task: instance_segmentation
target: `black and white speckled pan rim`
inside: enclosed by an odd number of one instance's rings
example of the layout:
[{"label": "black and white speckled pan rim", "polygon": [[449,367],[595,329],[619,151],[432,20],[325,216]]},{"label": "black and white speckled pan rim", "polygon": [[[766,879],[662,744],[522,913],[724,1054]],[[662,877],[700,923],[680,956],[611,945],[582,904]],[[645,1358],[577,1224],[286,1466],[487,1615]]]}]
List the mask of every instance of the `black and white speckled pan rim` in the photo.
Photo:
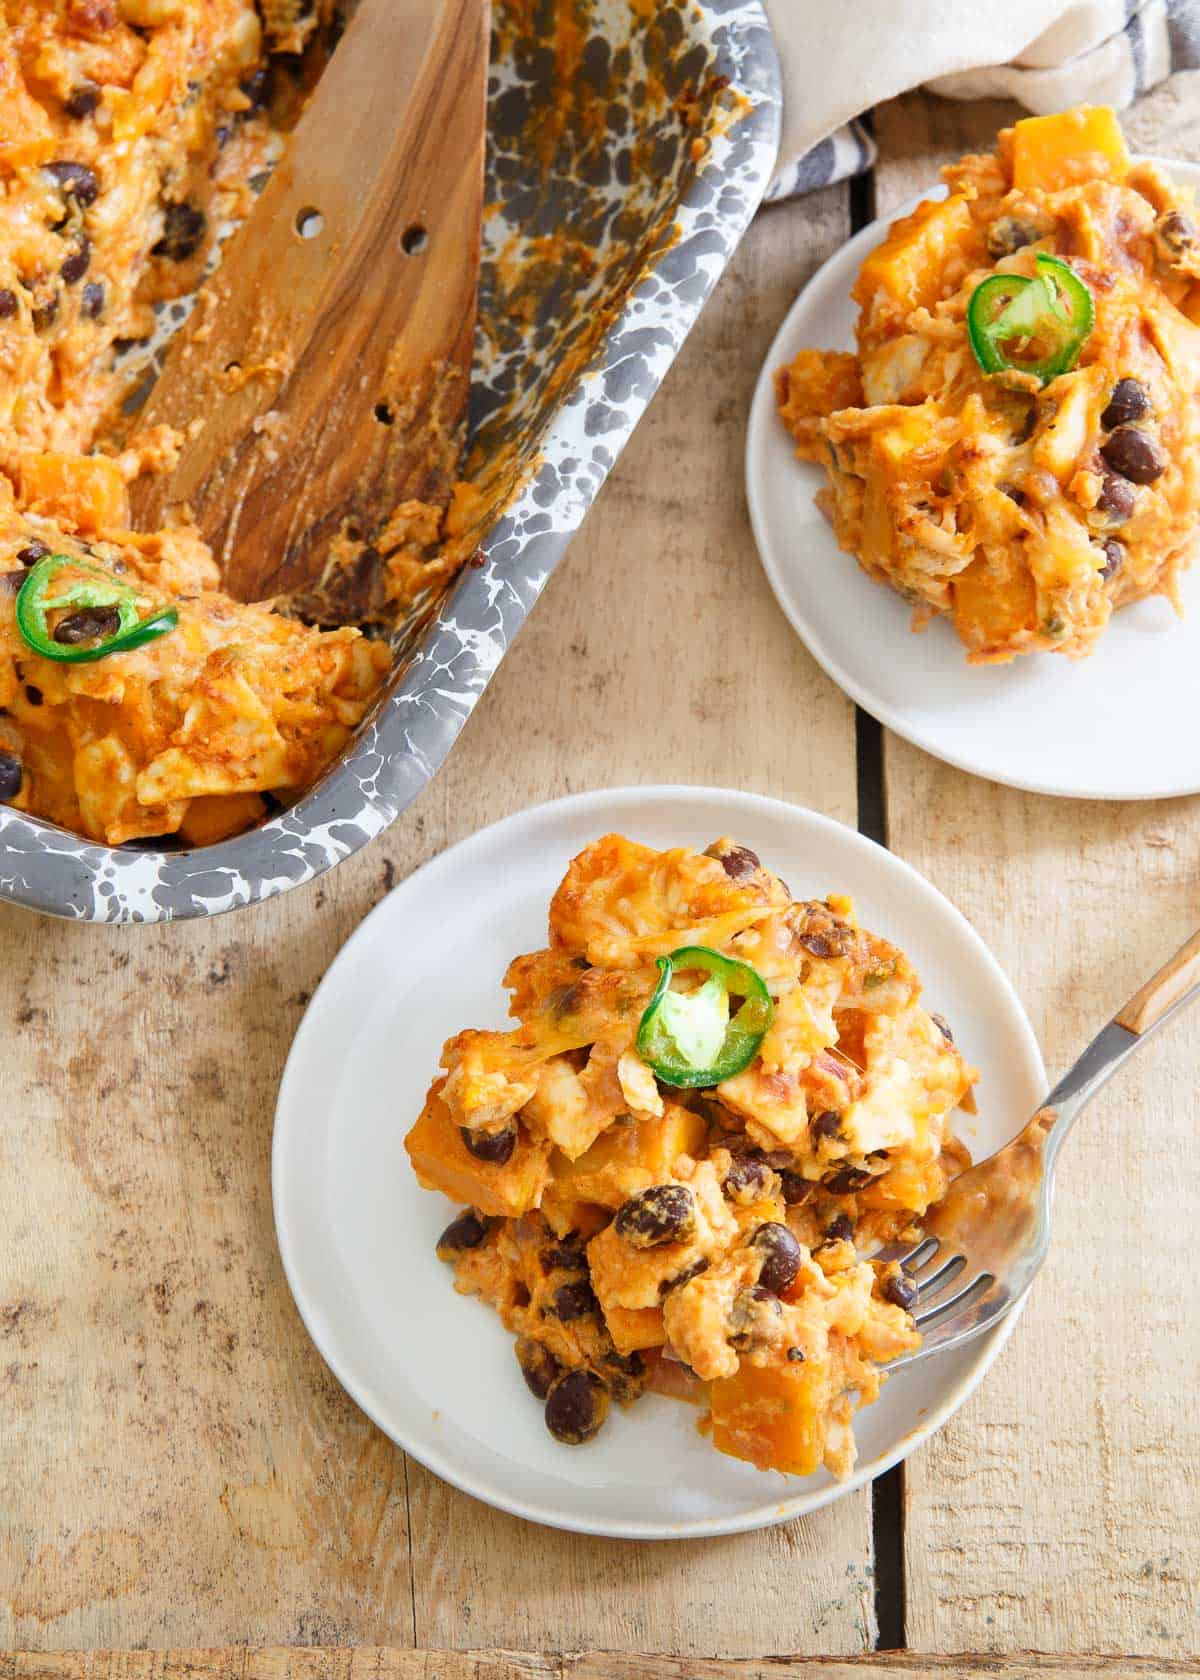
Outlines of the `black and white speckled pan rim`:
[{"label": "black and white speckled pan rim", "polygon": [[761,0],[701,0],[681,13],[720,73],[749,104],[748,114],[716,140],[675,210],[679,238],[648,267],[579,380],[565,391],[540,447],[540,467],[483,543],[483,565],[465,569],[415,651],[340,759],[300,801],[253,830],[211,846],[188,850],[110,848],[9,808],[0,806],[0,898],[50,916],[94,922],[153,922],[219,914],[265,900],[324,873],[386,829],[436,773],[670,365],[761,201],[775,161],[780,123],[780,70]]}]

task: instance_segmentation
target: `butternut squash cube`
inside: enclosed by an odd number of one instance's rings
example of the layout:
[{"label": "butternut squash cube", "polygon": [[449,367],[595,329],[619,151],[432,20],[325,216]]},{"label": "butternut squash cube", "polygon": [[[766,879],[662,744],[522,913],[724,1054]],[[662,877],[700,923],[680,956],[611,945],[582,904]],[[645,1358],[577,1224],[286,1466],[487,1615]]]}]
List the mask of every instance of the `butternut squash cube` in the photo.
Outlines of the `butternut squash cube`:
[{"label": "butternut squash cube", "polygon": [[613,1313],[622,1309],[636,1313],[656,1309],[670,1285],[703,1257],[700,1249],[689,1243],[669,1242],[645,1249],[633,1247],[618,1234],[614,1224],[610,1224],[588,1243],[587,1254],[592,1286],[608,1322]]},{"label": "butternut squash cube", "polygon": [[70,526],[87,531],[117,530],[128,526],[129,519],[125,482],[115,461],[105,456],[77,456],[48,452],[25,455],[19,465],[20,490],[23,501],[31,510],[58,518]]},{"label": "butternut squash cube", "polygon": [[830,1399],[830,1362],[827,1358],[780,1366],[756,1367],[743,1362],[734,1376],[715,1381],[710,1392],[714,1444],[719,1451],[754,1464],[759,1470],[772,1469],[803,1476],[811,1474],[822,1465],[825,1450]]},{"label": "butternut squash cube", "polygon": [[1131,165],[1118,119],[1110,108],[1082,106],[1060,113],[1023,119],[1014,125],[1012,144],[1013,186],[1021,190],[1059,191],[1085,180],[1103,178],[1121,182]]},{"label": "butternut squash cube", "polygon": [[549,1176],[549,1143],[532,1141],[521,1129],[511,1158],[503,1165],[481,1161],[469,1152],[440,1094],[442,1081],[437,1083],[431,1091],[423,1111],[404,1141],[416,1176],[423,1188],[440,1191],[457,1202],[471,1205],[488,1216],[515,1217],[538,1207]]},{"label": "butternut squash cube", "polygon": [[1034,627],[1037,603],[1035,583],[1027,568],[1016,569],[1010,562],[1008,576],[1001,576],[996,563],[981,554],[956,576],[951,585],[954,625],[968,649],[980,651],[1009,644],[1014,636]]},{"label": "butternut squash cube", "polygon": [[604,1313],[606,1324],[618,1352],[623,1355],[663,1345],[665,1335],[662,1308],[632,1309],[610,1306]]},{"label": "butternut squash cube", "polygon": [[853,298],[867,308],[879,292],[908,309],[936,302],[947,283],[947,271],[952,257],[961,253],[977,236],[966,195],[956,194],[944,200],[924,201],[909,215],[894,222],[885,241],[866,258],[853,289]]},{"label": "butternut squash cube", "polygon": [[191,846],[205,846],[247,829],[259,821],[266,812],[266,804],[257,793],[240,793],[204,796],[192,799],[179,831],[182,838]]},{"label": "butternut squash cube", "polygon": [[556,1196],[616,1208],[638,1191],[668,1179],[672,1164],[679,1155],[703,1153],[708,1130],[702,1117],[678,1105],[667,1102],[663,1116],[631,1118],[614,1121],[585,1153],[572,1162],[556,1150],[551,1164]]}]

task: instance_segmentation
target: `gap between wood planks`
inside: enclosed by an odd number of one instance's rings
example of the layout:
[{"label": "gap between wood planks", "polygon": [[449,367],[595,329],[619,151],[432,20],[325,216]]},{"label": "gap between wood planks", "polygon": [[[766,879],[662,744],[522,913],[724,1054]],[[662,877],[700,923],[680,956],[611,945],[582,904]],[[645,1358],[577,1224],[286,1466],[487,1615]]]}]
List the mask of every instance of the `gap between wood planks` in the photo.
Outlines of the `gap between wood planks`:
[{"label": "gap between wood planks", "polygon": [[[906,1649],[906,1590],[904,1548],[904,1466],[901,1462],[872,1483],[872,1531],[874,1562],[874,1602],[877,1650],[900,1651]],[[883,730],[878,721],[856,706],[856,769],[857,825],[860,833],[886,847],[887,842],[883,754]],[[849,185],[850,227],[854,234],[876,218],[874,171],[852,179]]]}]

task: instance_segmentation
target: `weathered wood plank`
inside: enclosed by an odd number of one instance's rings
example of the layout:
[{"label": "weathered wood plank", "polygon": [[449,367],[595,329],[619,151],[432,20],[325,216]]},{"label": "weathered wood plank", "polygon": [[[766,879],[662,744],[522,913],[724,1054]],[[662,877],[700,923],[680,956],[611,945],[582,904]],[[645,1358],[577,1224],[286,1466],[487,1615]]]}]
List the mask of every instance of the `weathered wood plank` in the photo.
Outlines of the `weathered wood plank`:
[{"label": "weathered wood plank", "polygon": [[487,1511],[405,1460],[347,1401],[309,1344],[288,1297],[275,1250],[268,1183],[271,1121],[278,1076],[304,1004],[339,946],[385,889],[446,844],[515,809],[581,787],[650,780],[706,782],[779,793],[854,821],[852,709],[815,668],[776,610],[756,560],[744,510],[741,457],[748,392],[772,331],[801,281],[847,234],[845,188],[762,217],[595,511],[438,780],[385,838],[320,882],[250,914],[162,929],[103,930],[0,914],[0,1012],[16,1024],[0,1074],[0,1383],[4,1449],[0,1456],[0,1647],[45,1649],[210,1643],[569,1646],[717,1653],[860,1650],[871,1643],[869,1500],[861,1495],[796,1526],[742,1539],[666,1546],[606,1544],[533,1529]]},{"label": "weathered wood plank", "polygon": [[1189,1663],[1121,1657],[1118,1671],[1110,1659],[1093,1657],[1063,1658],[1042,1655],[925,1657],[896,1653],[841,1659],[793,1657],[762,1661],[678,1659],[647,1654],[575,1653],[560,1657],[500,1650],[465,1652],[384,1649],[231,1649],[223,1650],[0,1654],[0,1680],[790,1680],[902,1680],[902,1676],[919,1676],[934,1680],[1030,1680],[1049,1673],[1057,1680],[1092,1680],[1095,1676],[1119,1674],[1123,1680],[1194,1680],[1200,1670]]},{"label": "weathered wood plank", "polygon": [[[1056,1247],[1012,1342],[974,1401],[907,1467],[908,1640],[918,1650],[1041,1648],[1179,1654],[1194,1647],[1200,1619],[1200,1518],[1195,1470],[1200,1454],[1200,1423],[1186,1401],[1200,1358],[1191,1235],[1200,1216],[1200,1178],[1181,1164],[1194,1158],[1194,1069],[1200,1048],[1200,1020],[1178,1022],[1094,1104],[1060,1168]],[[967,778],[889,735],[886,744],[887,811],[891,846],[931,877],[969,916],[1003,963],[1026,1003],[1052,1072],[1063,1070],[1102,1023],[1195,927],[1200,801],[1110,806],[1039,798]],[[877,193],[882,214],[930,180],[946,157],[988,145],[996,127],[1019,113],[1006,105],[964,106],[911,96],[877,113],[882,154]],[[1140,107],[1128,125],[1135,145],[1150,151],[1200,152],[1197,106],[1182,120],[1177,89],[1168,89]]]}]

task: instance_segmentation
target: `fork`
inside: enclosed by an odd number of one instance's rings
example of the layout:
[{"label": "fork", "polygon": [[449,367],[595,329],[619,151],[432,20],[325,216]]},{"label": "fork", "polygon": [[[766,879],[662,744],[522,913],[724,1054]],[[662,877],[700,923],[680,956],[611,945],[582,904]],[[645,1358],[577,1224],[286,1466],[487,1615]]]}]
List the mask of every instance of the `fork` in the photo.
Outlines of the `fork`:
[{"label": "fork", "polygon": [[923,1240],[908,1251],[894,1244],[874,1257],[899,1260],[918,1288],[913,1318],[924,1339],[920,1348],[889,1365],[892,1371],[961,1345],[988,1330],[1024,1299],[1049,1249],[1055,1165],[1061,1145],[1083,1109],[1131,1055],[1200,992],[1200,935],[1197,931],[1115,1015],[1052,1090],[1031,1121],[1009,1144],[952,1181],[944,1198],[927,1218]]}]

